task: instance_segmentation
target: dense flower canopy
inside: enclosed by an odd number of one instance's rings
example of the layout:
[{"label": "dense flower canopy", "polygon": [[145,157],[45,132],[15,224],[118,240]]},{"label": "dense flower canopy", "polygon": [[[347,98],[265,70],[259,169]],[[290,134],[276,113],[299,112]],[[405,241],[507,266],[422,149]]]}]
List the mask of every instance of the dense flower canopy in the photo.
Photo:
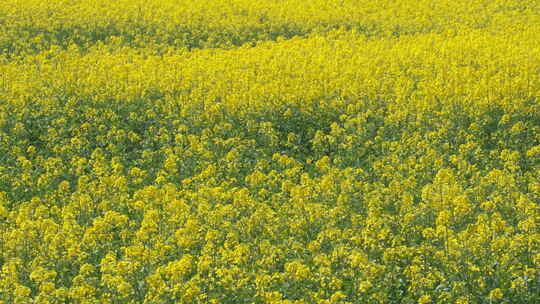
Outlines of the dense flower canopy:
[{"label": "dense flower canopy", "polygon": [[540,303],[540,9],[539,0],[343,0],[339,1],[165,0],[4,0],[0,2],[0,303],[272,303],[276,304],[395,303]]}]

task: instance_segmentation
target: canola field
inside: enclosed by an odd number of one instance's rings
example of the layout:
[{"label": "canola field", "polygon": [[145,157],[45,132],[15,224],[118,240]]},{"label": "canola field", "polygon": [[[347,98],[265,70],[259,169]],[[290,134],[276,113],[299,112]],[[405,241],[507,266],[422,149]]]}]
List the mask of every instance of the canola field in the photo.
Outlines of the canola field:
[{"label": "canola field", "polygon": [[540,0],[204,0],[0,0],[0,303],[162,304],[171,303],[247,304],[478,303],[540,303]]}]

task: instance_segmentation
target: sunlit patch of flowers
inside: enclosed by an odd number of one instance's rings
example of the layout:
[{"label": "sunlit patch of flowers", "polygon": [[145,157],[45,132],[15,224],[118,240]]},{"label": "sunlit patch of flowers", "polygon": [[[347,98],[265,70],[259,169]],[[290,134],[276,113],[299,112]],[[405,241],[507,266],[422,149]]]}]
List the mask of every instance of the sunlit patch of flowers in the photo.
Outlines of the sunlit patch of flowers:
[{"label": "sunlit patch of flowers", "polygon": [[540,34],[540,5],[535,1],[370,1],[180,1],[33,1],[5,0],[0,6],[0,303],[322,303],[540,303]]}]

